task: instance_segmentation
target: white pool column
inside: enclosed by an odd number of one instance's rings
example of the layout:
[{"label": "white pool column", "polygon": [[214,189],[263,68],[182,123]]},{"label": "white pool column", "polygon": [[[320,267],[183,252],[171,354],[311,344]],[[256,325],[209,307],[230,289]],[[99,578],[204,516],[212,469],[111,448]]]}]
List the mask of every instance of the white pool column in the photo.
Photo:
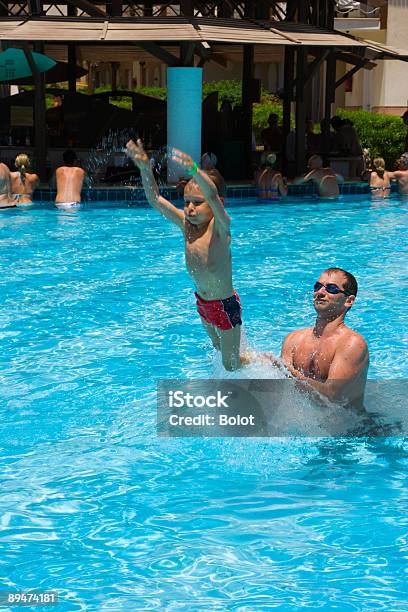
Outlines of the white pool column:
[{"label": "white pool column", "polygon": [[[167,69],[167,143],[169,148],[174,147],[188,154],[198,163],[201,156],[202,105],[202,68],[188,67],[172,67]],[[169,158],[168,162],[167,177],[169,183],[174,183],[178,181],[180,173]]]}]

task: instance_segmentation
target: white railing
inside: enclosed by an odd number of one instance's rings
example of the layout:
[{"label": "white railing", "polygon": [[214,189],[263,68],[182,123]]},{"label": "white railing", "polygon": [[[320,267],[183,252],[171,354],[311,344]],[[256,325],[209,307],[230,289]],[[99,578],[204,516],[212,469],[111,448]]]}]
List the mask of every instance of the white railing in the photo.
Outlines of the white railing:
[{"label": "white railing", "polygon": [[350,17],[354,18],[369,17],[380,17],[380,7],[374,7],[363,2],[359,2],[354,0],[336,0],[336,6],[335,8],[337,17]]}]

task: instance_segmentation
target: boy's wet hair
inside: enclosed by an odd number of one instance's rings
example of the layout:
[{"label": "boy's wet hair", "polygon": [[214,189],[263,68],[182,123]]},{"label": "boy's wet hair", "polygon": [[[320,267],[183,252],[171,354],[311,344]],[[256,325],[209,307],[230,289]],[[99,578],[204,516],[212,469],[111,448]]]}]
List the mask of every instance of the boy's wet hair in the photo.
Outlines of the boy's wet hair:
[{"label": "boy's wet hair", "polygon": [[[226,197],[227,187],[225,182],[222,176],[219,171],[215,169],[210,169],[205,171],[201,170],[201,172],[205,173],[213,182],[217,189],[219,197],[224,198]],[[189,182],[193,182],[197,184],[193,177]]]}]

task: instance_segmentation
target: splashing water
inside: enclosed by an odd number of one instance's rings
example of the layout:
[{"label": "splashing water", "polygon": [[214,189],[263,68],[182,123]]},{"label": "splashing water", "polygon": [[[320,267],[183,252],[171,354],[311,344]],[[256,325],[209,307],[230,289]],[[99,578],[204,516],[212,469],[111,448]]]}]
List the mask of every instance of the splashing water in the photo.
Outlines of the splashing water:
[{"label": "splashing water", "polygon": [[[127,158],[126,147],[126,143],[131,139],[136,139],[140,136],[135,136],[131,131],[114,129],[108,131],[103,137],[97,147],[90,152],[85,167],[89,177],[90,188],[94,187],[96,183],[107,182],[114,184],[116,179],[122,186],[140,188],[142,185],[139,172],[131,160]],[[162,147],[150,153],[150,161],[157,182],[160,187],[166,185],[166,171],[168,154],[167,147]],[[119,167],[124,169],[122,173],[115,175],[106,176],[106,171],[109,166]]]}]

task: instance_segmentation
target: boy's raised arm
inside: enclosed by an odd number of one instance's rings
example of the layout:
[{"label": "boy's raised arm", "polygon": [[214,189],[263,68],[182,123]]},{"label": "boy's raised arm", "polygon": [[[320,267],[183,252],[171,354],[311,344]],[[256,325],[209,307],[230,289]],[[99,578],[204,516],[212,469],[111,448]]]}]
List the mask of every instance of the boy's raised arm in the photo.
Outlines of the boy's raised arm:
[{"label": "boy's raised arm", "polygon": [[148,201],[150,205],[168,219],[177,225],[184,231],[184,213],[166,199],[161,196],[154,176],[148,156],[143,147],[141,140],[139,139],[135,142],[131,139],[126,146],[127,154],[132,161],[136,164],[140,171],[143,187]]},{"label": "boy's raised arm", "polygon": [[200,188],[213,213],[215,222],[218,227],[229,233],[231,220],[224,207],[218,193],[217,187],[208,175],[199,169],[197,164],[192,159],[190,156],[176,149],[172,149],[172,159],[182,168],[186,171],[191,178],[193,178]]}]

